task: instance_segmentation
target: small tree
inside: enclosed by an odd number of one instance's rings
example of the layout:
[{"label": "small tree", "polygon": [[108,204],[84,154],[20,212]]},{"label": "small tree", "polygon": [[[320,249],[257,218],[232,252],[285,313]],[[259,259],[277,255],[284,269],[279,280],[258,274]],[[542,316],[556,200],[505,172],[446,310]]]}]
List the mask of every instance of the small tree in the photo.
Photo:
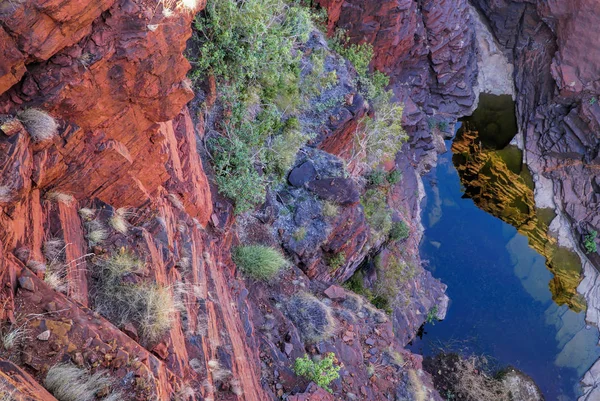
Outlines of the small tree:
[{"label": "small tree", "polygon": [[338,379],[340,367],[337,363],[334,353],[328,353],[325,357],[316,363],[306,355],[301,358],[296,358],[294,366],[294,370],[296,374],[304,377],[314,382],[321,387],[331,393],[333,391],[329,388],[329,384],[334,380]]}]

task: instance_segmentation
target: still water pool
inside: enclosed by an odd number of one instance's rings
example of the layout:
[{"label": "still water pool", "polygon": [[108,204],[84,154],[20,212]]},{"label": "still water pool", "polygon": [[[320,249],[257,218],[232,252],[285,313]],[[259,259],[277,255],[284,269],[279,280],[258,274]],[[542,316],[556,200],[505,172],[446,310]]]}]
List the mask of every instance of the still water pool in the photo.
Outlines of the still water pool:
[{"label": "still water pool", "polygon": [[510,364],[533,378],[548,401],[575,401],[579,393],[579,379],[600,356],[597,328],[585,325],[584,312],[578,312],[576,303],[568,303],[568,297],[556,297],[557,291],[551,292],[549,284],[553,281],[553,273],[548,270],[546,258],[532,248],[532,243],[513,226],[479,208],[470,195],[465,195],[465,187],[453,162],[453,153],[449,151],[439,157],[438,167],[425,177],[426,199],[423,205],[423,222],[425,233],[421,248],[421,255],[434,275],[448,285],[447,293],[452,301],[445,321],[426,325],[423,337],[414,341],[410,348],[425,355],[436,355],[441,349],[488,356],[501,368]]}]

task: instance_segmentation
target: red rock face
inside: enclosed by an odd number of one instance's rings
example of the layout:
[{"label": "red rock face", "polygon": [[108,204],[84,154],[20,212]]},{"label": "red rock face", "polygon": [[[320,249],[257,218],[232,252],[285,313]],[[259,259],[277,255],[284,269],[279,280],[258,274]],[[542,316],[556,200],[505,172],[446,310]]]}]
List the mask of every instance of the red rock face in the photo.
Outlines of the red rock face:
[{"label": "red rock face", "polygon": [[[116,206],[140,206],[147,202],[170,177],[167,165],[171,159],[170,167],[181,170],[181,161],[172,156],[178,151],[171,123],[156,124],[174,119],[194,94],[184,79],[190,65],[183,55],[186,40],[190,35],[190,13],[176,13],[167,19],[159,9],[131,2],[114,5],[104,17],[96,18],[113,3],[108,2],[85,6],[77,2],[60,4],[61,14],[72,15],[67,19],[50,19],[45,4],[35,12],[17,8],[3,20],[29,33],[30,25],[45,33],[26,37],[31,43],[25,41],[18,30],[11,31],[13,40],[19,44],[19,50],[28,56],[20,62],[42,61],[29,68],[22,81],[0,97],[0,112],[11,113],[32,106],[41,106],[64,122],[60,140],[55,141],[55,145],[36,154],[41,163],[33,177],[38,188],[59,188],[79,199],[94,196]],[[195,215],[204,225],[210,215],[210,202],[202,199],[201,190],[183,187],[181,193],[187,206],[196,208]],[[191,174],[197,177],[201,174],[197,162]],[[13,69],[5,59],[0,71]],[[34,4],[27,2],[20,6],[33,8]],[[195,147],[195,143],[190,143],[183,152]],[[175,180],[181,181],[181,174],[175,174]],[[180,137],[181,142],[192,139]],[[68,6],[75,7],[69,14]],[[190,121],[178,123],[181,127]],[[190,163],[188,156],[183,163]],[[56,5],[47,9],[60,8]]]}]

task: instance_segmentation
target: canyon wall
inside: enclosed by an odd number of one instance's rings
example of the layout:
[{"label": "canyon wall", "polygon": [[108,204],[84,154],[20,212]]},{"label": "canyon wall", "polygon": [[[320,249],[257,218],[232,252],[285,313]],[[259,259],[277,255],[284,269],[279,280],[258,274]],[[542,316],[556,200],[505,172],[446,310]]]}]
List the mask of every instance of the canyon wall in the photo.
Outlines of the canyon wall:
[{"label": "canyon wall", "polygon": [[[527,164],[533,173],[537,207],[553,207],[558,215],[549,227],[558,237],[560,245],[577,249],[583,261],[584,278],[578,289],[588,301],[587,320],[597,326],[600,320],[597,270],[600,266],[600,258],[596,252],[584,253],[585,236],[600,228],[600,215],[598,211],[599,188],[597,178],[599,165],[597,132],[600,120],[600,107],[597,103],[600,49],[594,34],[594,28],[600,21],[596,4],[591,1],[562,2],[558,1],[540,2],[500,1],[474,0],[475,4],[487,18],[496,36],[515,66],[515,86],[517,90],[517,115]],[[600,367],[597,363],[584,378],[585,394],[582,399],[598,398],[596,372]]]},{"label": "canyon wall", "polygon": [[[307,353],[334,352],[342,367],[341,378],[331,383],[334,395],[377,400],[393,397],[440,400],[421,364],[421,358],[403,349],[426,319],[428,311],[439,303],[439,318],[446,312],[445,287],[421,267],[419,256],[419,181],[412,153],[400,154],[394,167],[403,173],[401,181],[389,189],[392,206],[409,226],[412,238],[403,245],[403,261],[414,266],[402,289],[404,307],[395,309],[391,319],[364,299],[336,285],[351,276],[381,243],[368,245],[370,234],[350,178],[329,180],[351,195],[336,218],[327,220],[328,236],[314,248],[292,243],[284,224],[278,232],[270,227],[282,214],[280,200],[270,198],[255,214],[236,218],[230,201],[220,196],[212,181],[209,163],[203,163],[204,116],[193,102],[194,92],[185,76],[191,66],[183,55],[194,15],[206,5],[200,0],[193,10],[142,0],[109,0],[97,2],[65,1],[0,2],[0,133],[0,212],[0,270],[3,330],[23,330],[15,343],[0,350],[4,387],[27,399],[33,392],[44,399],[55,399],[40,387],[49,368],[63,362],[108,373],[124,400],[265,400],[290,395],[289,399],[331,400],[335,397],[292,373],[293,360]],[[164,288],[177,300],[171,327],[160,339],[147,340],[139,326],[109,320],[97,312],[100,272],[110,259],[132,257],[140,260],[139,270],[125,279]],[[232,260],[230,248],[246,237],[285,248],[296,263],[275,285],[243,281]],[[346,104],[325,112],[316,149],[333,166],[352,142],[354,130],[369,108],[350,86]],[[331,311],[336,326],[332,337],[307,348],[301,338],[302,325],[290,319],[282,307],[295,293],[313,292]],[[326,266],[326,256],[335,252],[347,254],[349,259],[335,270]],[[321,197],[339,196],[317,179],[307,187]],[[470,107],[473,96],[457,81],[449,95],[464,98],[465,107]],[[300,220],[315,205],[292,199]],[[409,116],[422,128],[428,124],[415,104]],[[217,98],[216,89],[208,79],[207,100]],[[416,140],[425,151],[434,147],[425,136]],[[379,61],[391,71],[396,56]],[[60,269],[57,281],[47,279],[54,268]],[[421,63],[427,56],[420,43]],[[431,74],[414,78],[432,80]]]}]

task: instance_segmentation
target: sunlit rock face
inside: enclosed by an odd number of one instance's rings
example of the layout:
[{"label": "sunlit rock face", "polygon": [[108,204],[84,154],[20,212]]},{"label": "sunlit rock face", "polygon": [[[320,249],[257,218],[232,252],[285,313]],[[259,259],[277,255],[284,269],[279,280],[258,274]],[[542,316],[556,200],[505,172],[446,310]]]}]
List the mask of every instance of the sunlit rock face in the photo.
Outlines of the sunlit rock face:
[{"label": "sunlit rock face", "polygon": [[558,246],[557,240],[549,232],[549,225],[554,217],[553,212],[547,209],[537,209],[535,205],[533,183],[527,167],[522,164],[522,153],[517,147],[508,144],[516,132],[516,126],[510,100],[500,98],[484,96],[478,110],[459,132],[452,146],[453,160],[460,177],[466,196],[472,199],[478,207],[512,225],[522,234],[528,237],[529,245],[546,258],[546,265],[553,272],[554,276],[550,283],[554,301],[560,305],[566,304],[575,311],[585,310],[585,301],[581,295],[577,293],[577,287],[581,281],[581,265],[578,256],[567,249]]}]

